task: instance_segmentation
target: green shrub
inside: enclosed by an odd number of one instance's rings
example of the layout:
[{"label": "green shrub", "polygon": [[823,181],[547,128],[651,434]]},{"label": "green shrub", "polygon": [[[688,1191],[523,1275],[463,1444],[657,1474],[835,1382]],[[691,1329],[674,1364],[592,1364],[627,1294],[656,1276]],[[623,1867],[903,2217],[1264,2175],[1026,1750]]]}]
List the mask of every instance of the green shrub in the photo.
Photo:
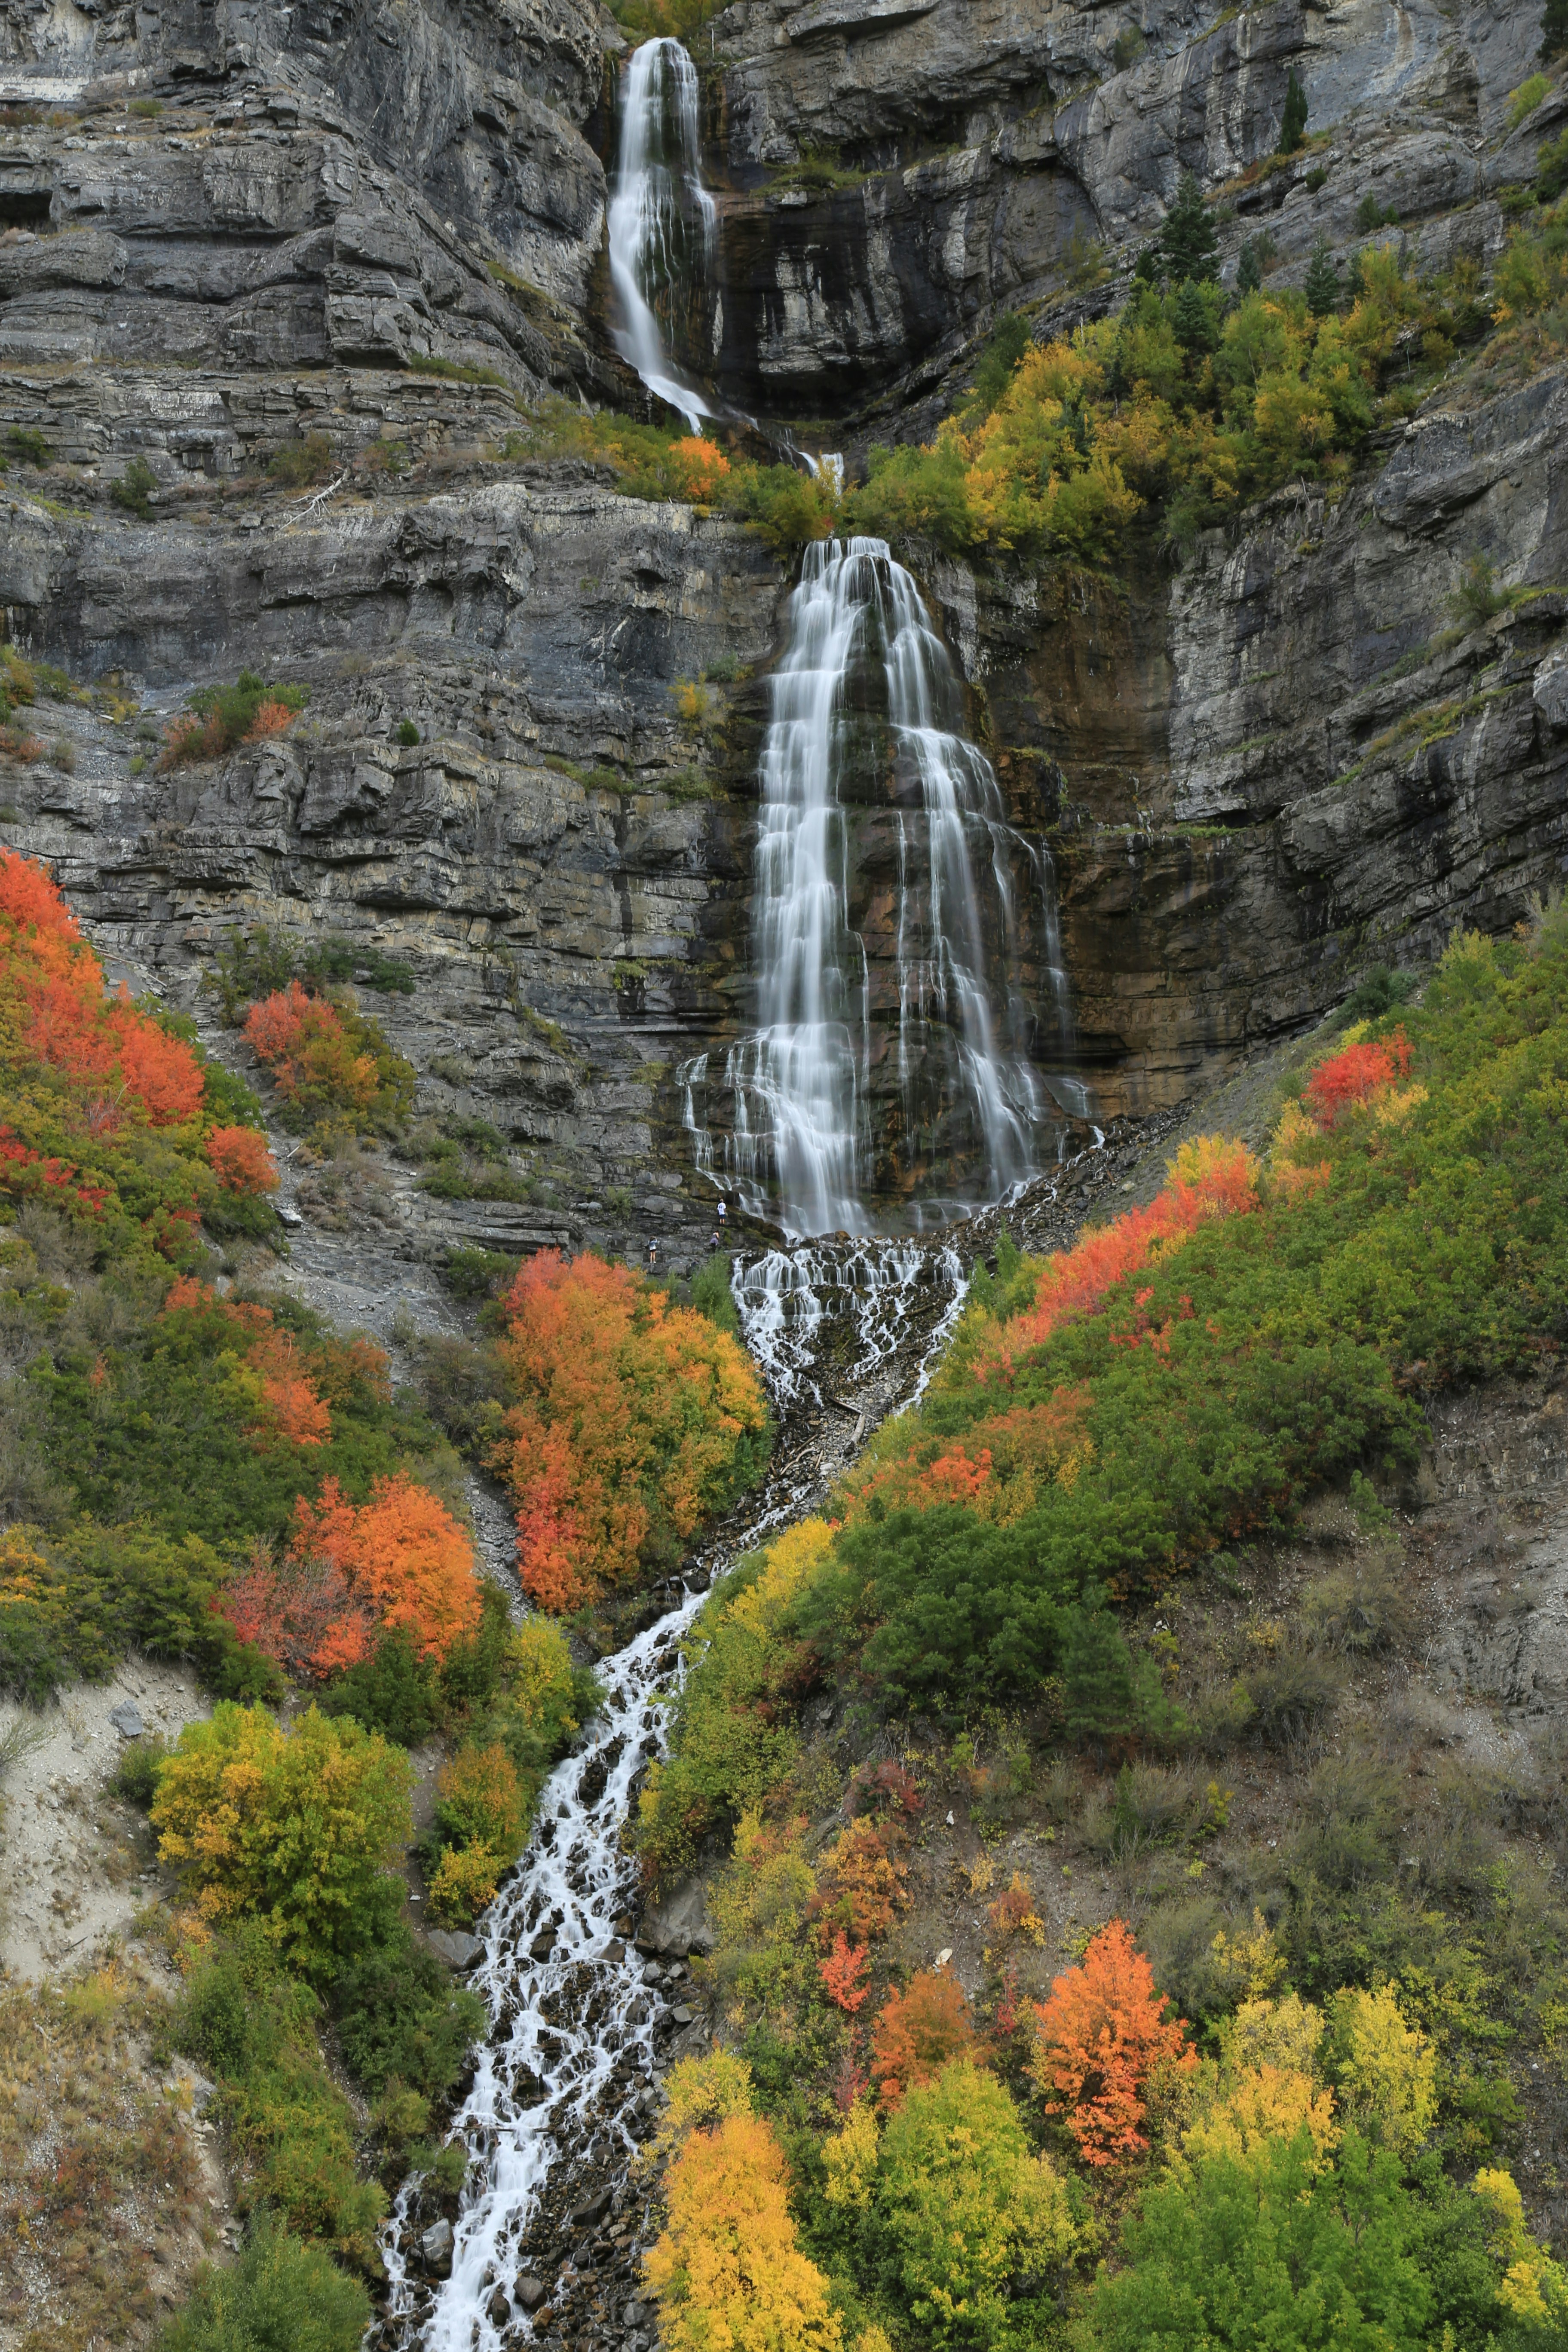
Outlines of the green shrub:
[{"label": "green shrub", "polygon": [[269,2208],[300,2237],[322,2240],[357,2267],[368,2269],[375,2263],[375,2232],[387,2204],[380,2188],[358,2177],[353,2110],[323,2063],[317,2039],[318,2002],[307,1986],[283,1973],[266,1937],[254,1931],[219,1945],[192,1973],[174,2020],[175,2042],[205,2066],[218,2084],[216,2105],[244,2166],[241,2209]]},{"label": "green shrub", "polygon": [[38,429],[11,426],[6,433],[6,445],[11,453],[35,467],[42,468],[52,461],[53,451],[46,436]]},{"label": "green shrub", "polygon": [[[1237,2348],[1264,2341],[1282,2352],[1309,2352],[1321,2342],[1377,2344],[1381,2352],[1426,2352],[1433,2296],[1415,2256],[1419,2220],[1395,2160],[1347,2135],[1334,2167],[1314,2179],[1310,2141],[1304,2130],[1294,2143],[1277,2142],[1245,2166],[1226,2157],[1206,2158],[1146,2190],[1124,2236],[1124,2266],[1098,2279],[1088,2309],[1088,2342],[1104,2352],[1142,2352],[1154,2342]],[[1331,2337],[1320,2331],[1319,2315],[1333,2312]]]},{"label": "green shrub", "polygon": [[153,120],[160,117],[163,110],[161,100],[151,98],[132,99],[129,103],[128,111],[133,117],[143,120]]},{"label": "green shrub", "polygon": [[402,748],[414,748],[421,742],[419,729],[411,719],[405,719],[399,722],[395,731],[395,740]]},{"label": "green shrub", "polygon": [[966,2058],[949,2063],[934,2082],[911,2089],[886,2126],[877,2163],[875,2198],[860,2263],[868,2281],[913,2318],[922,2345],[984,2352],[1044,2342],[1057,2315],[1052,2278],[1064,2267],[1077,2233],[1073,2199],[1047,2161],[1032,2153],[1020,2113],[1004,2085]]},{"label": "green shrub", "polygon": [[726,1254],[719,1253],[708,1257],[691,1276],[689,1286],[691,1304],[719,1328],[739,1338],[741,1329],[740,1318],[731,1286],[731,1261]]},{"label": "green shrub", "polygon": [[318,1702],[323,1714],[332,1717],[351,1716],[365,1728],[409,1748],[429,1738],[447,1719],[447,1704],[436,1664],[417,1654],[411,1636],[402,1628],[382,1633],[370,1656],[338,1675],[321,1693]]},{"label": "green shrub", "polygon": [[1551,86],[1545,74],[1539,71],[1530,77],[1517,89],[1510,94],[1508,118],[1510,129],[1514,130],[1537,108],[1549,94]]},{"label": "green shrub", "polygon": [[836,502],[832,487],[824,478],[808,476],[792,465],[736,469],[725,486],[725,501],[779,554],[789,554],[807,543],[831,536],[836,520]]},{"label": "green shrub", "polygon": [[138,1738],[126,1744],[109,1785],[115,1793],[145,1811],[150,1809],[156,1795],[160,1774],[168,1752],[168,1743],[160,1734]]},{"label": "green shrub", "polygon": [[392,2082],[404,2084],[430,2102],[444,2099],[461,2076],[473,2046],[485,2030],[485,2007],[475,1994],[456,1987],[439,1964],[400,1922],[384,1940],[355,1957],[331,1983],[331,1997],[344,2057],[356,2080],[373,2095],[380,2095]]},{"label": "green shrub", "polygon": [[232,687],[214,686],[198,689],[186,698],[184,716],[171,724],[160,764],[166,769],[187,761],[221,757],[259,730],[265,733],[276,732],[287,715],[298,714],[310,699],[308,687],[264,681],[258,673],[245,669]]},{"label": "green shrub", "polygon": [[230,931],[204,980],[204,986],[219,996],[226,1023],[237,1026],[248,1003],[299,979],[319,990],[335,982],[346,982],[381,993],[413,994],[416,983],[412,967],[369,943],[355,942],[333,933],[300,939],[258,925],[245,932]]},{"label": "green shrub", "polygon": [[273,456],[268,467],[268,476],[284,488],[303,488],[324,480],[331,470],[334,461],[331,442],[325,434],[318,431],[280,447]]},{"label": "green shrub", "polygon": [[303,2244],[262,2216],[256,2222],[237,2260],[229,2267],[205,2266],[197,2275],[188,2305],[165,2324],[156,2338],[156,2352],[355,2352],[372,2317],[369,2298],[362,2283],[344,2274],[318,2247]]},{"label": "green shrub", "polygon": [[156,476],[144,459],[134,457],[128,464],[122,475],[110,486],[110,496],[114,504],[144,522],[153,520],[151,495],[158,488]]}]

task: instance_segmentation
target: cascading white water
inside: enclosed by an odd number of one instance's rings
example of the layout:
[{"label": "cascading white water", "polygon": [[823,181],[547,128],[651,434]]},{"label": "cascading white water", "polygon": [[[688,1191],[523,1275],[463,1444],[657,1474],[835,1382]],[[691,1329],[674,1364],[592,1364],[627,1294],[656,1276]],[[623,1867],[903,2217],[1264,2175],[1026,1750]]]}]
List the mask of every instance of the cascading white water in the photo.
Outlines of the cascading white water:
[{"label": "cascading white water", "polygon": [[[490,2008],[491,2029],[455,2126],[470,2154],[470,2185],[456,2229],[449,2277],[426,2283],[409,2256],[419,2181],[405,2183],[382,2244],[389,2282],[383,2344],[430,2352],[498,2352],[534,2333],[517,2296],[521,2246],[551,2174],[563,2162],[623,2170],[639,2144],[668,2060],[672,2006],[664,1990],[647,1986],[642,1959],[615,1935],[616,1919],[637,1897],[637,1871],[619,1842],[638,1773],[666,1748],[666,1705],[682,1642],[705,1598],[689,1591],[677,1607],[597,1670],[607,1695],[584,1745],[546,1780],[526,1854],[479,1926],[487,1953],[472,1981]],[[744,1326],[780,1402],[813,1388],[813,1335],[837,1326],[847,1341],[837,1383],[872,1380],[884,1404],[917,1397],[962,1306],[966,1286],[955,1251],[890,1243],[770,1255],[737,1269],[735,1287]],[[545,2282],[556,2324],[574,2336],[604,2284],[583,2252]],[[785,1473],[748,1530],[751,1541],[795,1516],[810,1494]],[[640,2302],[635,2279],[620,2294]]]},{"label": "cascading white water", "polygon": [[[1047,962],[1057,966],[1048,869],[1008,821],[994,770],[962,729],[959,684],[910,573],[874,538],[809,545],[790,608],[790,641],[772,682],[773,708],[760,762],[761,806],[752,919],[758,1026],[730,1051],[718,1087],[706,1055],[681,1071],[699,1166],[734,1189],[754,1214],[776,1202],[792,1234],[871,1230],[863,1198],[871,1162],[892,1160],[910,1170],[942,1162],[956,1114],[968,1122],[991,1199],[1033,1173],[1045,1097],[1027,1054],[1035,1017],[1016,984],[1019,942],[1013,863],[1031,867],[1047,912]],[[864,741],[868,713],[851,707],[851,683],[881,660],[888,768],[897,812],[896,1007],[876,1007],[864,938],[850,920],[856,859],[847,782],[865,799],[889,789]],[[902,1133],[895,1139],[868,1134],[872,1060],[885,1050],[890,1027]],[[722,1165],[712,1149],[713,1097],[724,1097]],[[1066,984],[1054,970],[1049,979],[1058,1016]]]},{"label": "cascading white water", "polygon": [[[967,1286],[956,1250],[894,1241],[862,1241],[847,1246],[773,1250],[736,1261],[731,1283],[747,1345],[763,1370],[771,1393],[781,1406],[824,1399],[818,1374],[824,1355],[824,1326],[833,1318],[847,1325],[843,1360],[834,1366],[834,1380],[843,1385],[860,1386],[921,1330],[921,1306],[927,1307],[921,1372],[906,1403],[922,1391],[928,1369],[961,1310]],[[932,1286],[941,1309],[932,1313]]]},{"label": "cascading white water", "polygon": [[633,53],[624,77],[617,162],[608,215],[608,262],[621,318],[614,331],[617,348],[651,392],[682,414],[693,434],[714,412],[700,391],[683,377],[669,356],[655,304],[708,260],[717,210],[700,178],[697,76],[689,56],[678,40],[663,38],[644,42]]},{"label": "cascading white water", "polygon": [[[704,1596],[692,1594],[599,1670],[608,1696],[584,1747],[557,1768],[542,1790],[536,1828],[522,1863],[482,1923],[488,1955],[473,1979],[493,2016],[471,2089],[456,2122],[480,2179],[458,2223],[450,2276],[423,2292],[400,2247],[416,2181],[405,2186],[384,2248],[389,2277],[388,2333],[392,2340],[438,2352],[497,2352],[503,2333],[523,2315],[513,2297],[520,2244],[548,2175],[568,2146],[580,2163],[602,2156],[630,2158],[638,2144],[633,2121],[652,2087],[667,2003],[644,1985],[642,1958],[616,1943],[612,1924],[635,1894],[637,1874],[618,1843],[634,1780],[650,1757],[664,1750],[664,1708],[658,1692],[675,1668],[679,1643]],[[555,1939],[547,1958],[532,1958],[530,1948],[552,1924]],[[499,2284],[508,2305],[500,2324],[489,2309]]]}]

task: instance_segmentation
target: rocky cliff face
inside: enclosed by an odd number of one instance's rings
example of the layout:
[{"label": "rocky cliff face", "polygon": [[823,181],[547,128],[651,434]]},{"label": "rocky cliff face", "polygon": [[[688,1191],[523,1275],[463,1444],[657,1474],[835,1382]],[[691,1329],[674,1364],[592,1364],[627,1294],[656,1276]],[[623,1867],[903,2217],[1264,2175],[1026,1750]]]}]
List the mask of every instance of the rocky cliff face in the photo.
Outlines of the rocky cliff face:
[{"label": "rocky cliff face", "polygon": [[[99,935],[189,1002],[231,928],[325,929],[410,962],[416,994],[385,1001],[385,1023],[421,1072],[424,1108],[499,1125],[540,1190],[528,1205],[457,1202],[430,1212],[416,1244],[660,1241],[679,1263],[706,1246],[711,1196],[693,1181],[676,1067],[743,1023],[755,747],[788,579],[760,542],[722,520],[621,498],[592,467],[509,458],[508,436],[545,390],[597,402],[632,397],[605,333],[602,247],[617,28],[585,0],[104,10],[7,2],[0,16],[0,436],[19,435],[0,509],[0,599],[10,640],[90,691],[116,679],[144,714],[123,721],[79,695],[37,706],[35,732],[69,748],[3,778],[5,837],[51,856]],[[1565,748],[1562,373],[1436,399],[1375,451],[1342,499],[1291,491],[1178,566],[1151,544],[1125,586],[1086,593],[931,561],[924,572],[1018,824],[1050,835],[1081,1068],[1105,1117],[1175,1100],[1204,1067],[1313,1017],[1370,961],[1426,956],[1457,921],[1506,926],[1562,867]],[[1245,236],[1269,227],[1279,282],[1298,282],[1320,235],[1347,259],[1372,194],[1423,268],[1496,258],[1506,227],[1497,192],[1527,176],[1563,98],[1510,131],[1506,100],[1534,63],[1538,12],[1510,5],[1213,8],[1154,0],[1136,13],[959,0],[738,0],[700,45],[708,171],[721,203],[713,281],[691,303],[694,352],[742,407],[834,421],[825,446],[928,431],[997,308],[1029,301],[1046,331],[1117,301],[1184,167],[1218,198],[1227,276]],[[160,775],[146,739],[192,687],[251,665],[310,685],[308,720],[283,742]],[[1475,551],[1531,598],[1458,635],[1446,600]],[[1331,144],[1258,178],[1294,68]],[[310,434],[331,445],[328,477],[290,493],[260,469]],[[739,667],[702,716],[680,717],[679,681]],[[152,472],[151,521],[111,499],[132,460]]]}]

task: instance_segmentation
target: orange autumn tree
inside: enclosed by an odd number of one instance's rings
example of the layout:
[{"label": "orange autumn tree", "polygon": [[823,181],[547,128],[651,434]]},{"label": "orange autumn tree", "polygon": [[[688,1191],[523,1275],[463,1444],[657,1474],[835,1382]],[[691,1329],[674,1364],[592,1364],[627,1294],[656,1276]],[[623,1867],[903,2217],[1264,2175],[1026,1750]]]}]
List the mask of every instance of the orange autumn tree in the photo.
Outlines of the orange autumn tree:
[{"label": "orange autumn tree", "polygon": [[824,2276],[800,2250],[789,2210],[784,2158],[765,2119],[732,2112],[711,2131],[692,2130],[667,2173],[668,2220],[665,2230],[646,2258],[646,2273],[660,2308],[660,2338],[666,2352],[840,2352],[842,2332]]},{"label": "orange autumn tree", "polygon": [[434,1495],[403,1472],[375,1480],[369,1502],[356,1507],[345,1499],[335,1478],[325,1479],[316,1504],[298,1498],[290,1551],[295,1560],[321,1560],[341,1572],[352,1594],[370,1606],[381,1625],[407,1631],[419,1655],[445,1660],[454,1642],[474,1632],[480,1616],[480,1594],[470,1537]]},{"label": "orange autumn tree", "polygon": [[[1149,1266],[1187,1240],[1200,1226],[1228,1215],[1247,1213],[1258,1207],[1258,1162],[1244,1144],[1207,1136],[1184,1143],[1168,1168],[1169,1182],[1150,1204],[1129,1211],[1103,1227],[1086,1234],[1071,1250],[1054,1254],[1040,1275],[1033,1304],[996,1330],[983,1330],[980,1347],[964,1368],[974,1379],[1009,1381],[1017,1358],[1043,1343],[1064,1319],[1091,1311],[1127,1276]],[[955,1370],[967,1351],[954,1350]]]},{"label": "orange autumn tree", "polygon": [[897,2111],[910,2088],[932,2083],[952,2059],[965,2058],[984,2065],[987,2054],[974,2032],[970,2004],[958,1979],[944,1970],[915,1974],[903,1994],[892,1994],[879,2012],[873,2028],[871,2070],[884,2106]]},{"label": "orange autumn tree", "polygon": [[1145,2092],[1157,2078],[1195,2068],[1197,2053],[1186,2039],[1185,2020],[1163,2018],[1166,2000],[1155,1991],[1151,1963],[1136,1948],[1126,1923],[1114,1918],[1089,1941],[1081,1962],[1055,1979],[1047,2003],[1034,2004],[1037,2032],[1029,2070],[1047,2096],[1046,2112],[1061,2116],[1088,2165],[1106,2168],[1148,2146],[1138,2128],[1145,2114]]},{"label": "orange autumn tree", "polygon": [[625,1268],[585,1255],[567,1265],[556,1252],[543,1252],[523,1265],[503,1304],[510,1328],[499,1347],[515,1398],[492,1461],[516,1502],[520,1571],[531,1597],[546,1608],[567,1611],[634,1577],[649,1559],[671,1555],[708,1514],[729,1500],[751,1466],[766,1419],[760,1382],[742,1347],[700,1313],[670,1305],[664,1293]]},{"label": "orange autumn tree", "polygon": [[245,1023],[245,1035],[260,1060],[270,1069],[280,1092],[289,1102],[312,1105],[328,1098],[362,1112],[371,1108],[381,1084],[374,1055],[356,1051],[342,1016],[331,1003],[309,993],[297,980],[251,1007]]},{"label": "orange autumn tree", "polygon": [[221,1189],[231,1193],[255,1195],[279,1189],[279,1175],[263,1137],[253,1129],[227,1126],[214,1129],[206,1139],[206,1158]]},{"label": "orange autumn tree", "polygon": [[[101,966],[47,870],[14,852],[0,848],[0,1066],[6,1077],[5,1119],[0,1126],[0,1192],[13,1199],[39,1198],[97,1226],[104,1251],[182,1259],[190,1254],[194,1227],[229,1192],[254,1188],[223,1173],[245,1166],[256,1176],[267,1163],[263,1140],[249,1129],[212,1127],[206,1073],[197,1050],[132,1001],[125,988],[109,992]],[[145,1149],[149,1130],[157,1132],[156,1152]],[[235,1202],[224,1206],[232,1224]]]}]

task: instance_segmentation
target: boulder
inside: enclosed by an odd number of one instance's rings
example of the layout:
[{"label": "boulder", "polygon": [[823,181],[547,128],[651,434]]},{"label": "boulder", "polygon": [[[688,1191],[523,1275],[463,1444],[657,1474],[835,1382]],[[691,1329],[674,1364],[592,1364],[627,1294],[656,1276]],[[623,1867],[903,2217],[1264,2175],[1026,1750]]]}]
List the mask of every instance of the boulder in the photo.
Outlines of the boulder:
[{"label": "boulder", "polygon": [[463,1931],[431,1930],[427,1938],[430,1948],[439,1958],[455,1970],[465,1971],[471,1969],[484,1957],[485,1946],[479,1937]]},{"label": "boulder", "polygon": [[422,2234],[419,2241],[420,2258],[426,2274],[444,2278],[450,2275],[454,2244],[454,2234],[451,2223],[444,2218],[430,2225]]}]

